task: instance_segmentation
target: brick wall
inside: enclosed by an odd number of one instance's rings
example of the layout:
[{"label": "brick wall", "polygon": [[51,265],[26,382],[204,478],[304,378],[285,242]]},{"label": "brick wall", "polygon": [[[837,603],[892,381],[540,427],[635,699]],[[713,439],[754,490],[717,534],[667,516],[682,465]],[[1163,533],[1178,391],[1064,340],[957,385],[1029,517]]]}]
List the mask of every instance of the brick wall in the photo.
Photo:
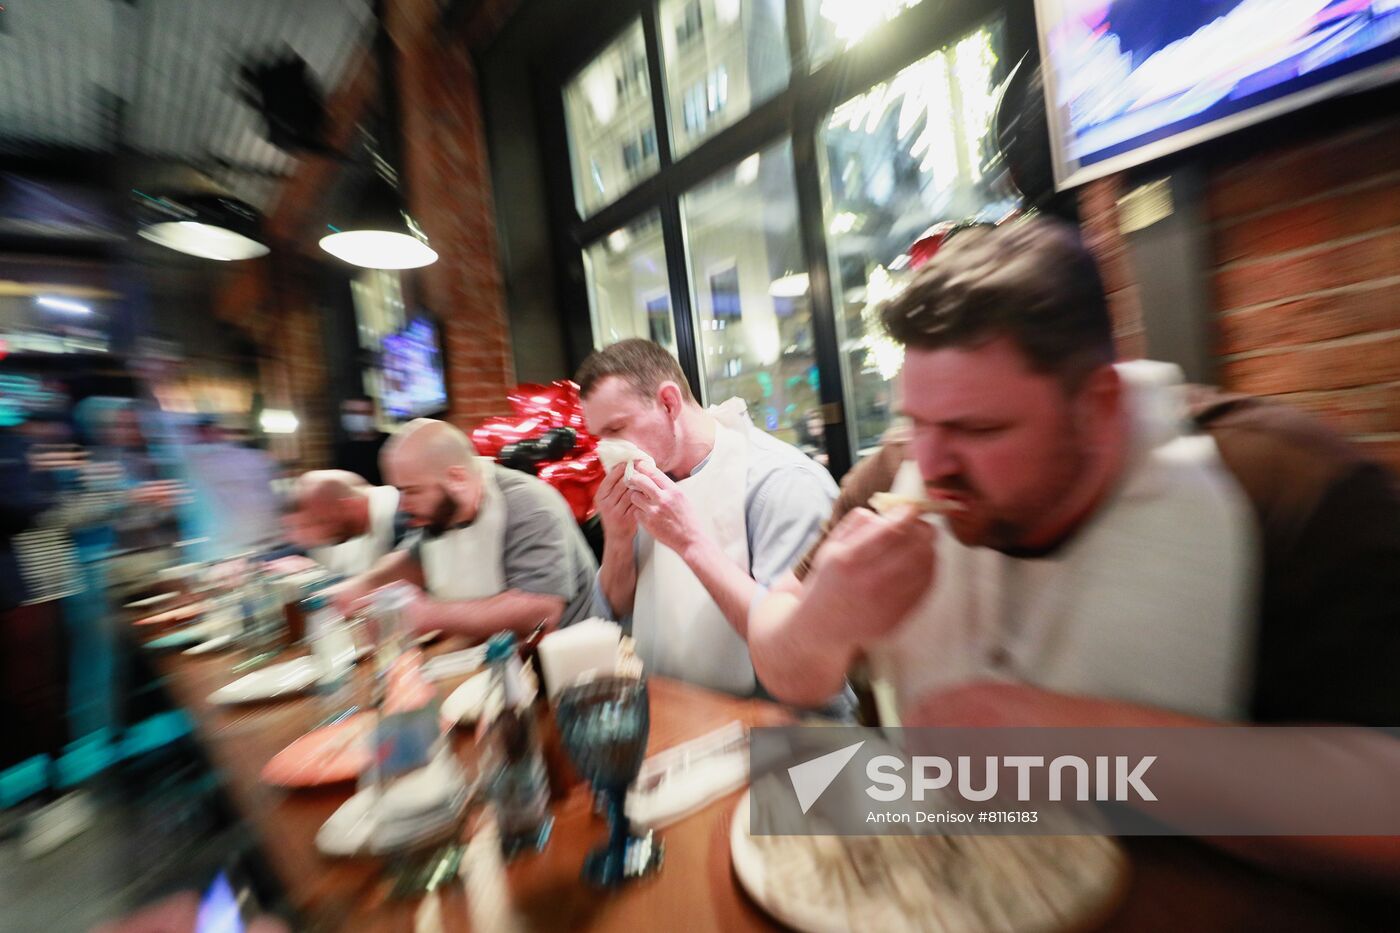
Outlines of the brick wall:
[{"label": "brick wall", "polygon": [[[1400,472],[1400,118],[1387,118],[1355,129],[1209,168],[1206,209],[1209,216],[1214,347],[1222,387],[1273,398],[1311,411],[1372,454]],[[1122,179],[1110,178],[1086,186],[1079,195],[1086,237],[1104,261],[1106,282],[1114,297],[1125,356],[1137,355],[1132,319],[1133,285],[1126,278],[1115,207]]]},{"label": "brick wall", "polygon": [[1125,240],[1118,221],[1117,201],[1126,193],[1122,177],[1114,175],[1088,183],[1078,192],[1084,241],[1097,258],[1113,321],[1114,337],[1119,357],[1123,359],[1142,358],[1145,350],[1145,335],[1137,286],[1130,269]]},{"label": "brick wall", "polygon": [[[419,274],[419,298],[443,320],[451,421],[468,430],[486,417],[509,412],[506,393],[515,384],[513,359],[500,270],[490,176],[477,76],[467,40],[440,35],[436,3],[431,0],[401,0],[391,6],[390,31],[400,55],[399,64],[408,181],[412,211],[442,258]],[[485,3],[483,11],[494,14],[502,3]]]},{"label": "brick wall", "polygon": [[1216,171],[1209,182],[1208,207],[1212,225],[1213,287],[1221,381],[1227,388],[1274,397],[1316,413],[1378,457],[1400,470],[1400,119],[1391,118],[1337,136],[1269,154]]}]

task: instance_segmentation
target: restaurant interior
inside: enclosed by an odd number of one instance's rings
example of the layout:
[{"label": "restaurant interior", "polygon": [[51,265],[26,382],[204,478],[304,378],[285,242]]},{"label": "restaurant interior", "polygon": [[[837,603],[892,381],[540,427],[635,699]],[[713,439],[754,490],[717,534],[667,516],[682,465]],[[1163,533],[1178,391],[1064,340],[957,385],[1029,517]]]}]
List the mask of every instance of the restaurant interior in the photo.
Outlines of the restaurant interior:
[{"label": "restaurant interior", "polygon": [[[0,747],[0,929],[60,931],[479,930],[1384,930],[1400,904],[1400,544],[1400,3],[1375,0],[0,0]],[[1196,756],[1182,807],[1057,824],[1058,776],[1049,802],[997,804],[1000,819],[1048,824],[877,833],[812,817],[799,773],[827,761],[820,796],[862,742],[1014,755],[982,726],[1198,732],[1200,745],[1108,736],[1098,755]],[[980,598],[1000,599],[1001,640],[957,673],[934,617],[993,618]],[[1224,776],[1300,775],[1261,816]],[[1043,488],[1037,512],[995,511],[999,475]],[[1066,288],[1099,317],[1055,322]],[[1095,368],[1061,347],[1100,331]],[[1281,735],[1279,754],[1250,751],[1259,732]],[[1053,535],[1021,533],[1066,513]]]}]

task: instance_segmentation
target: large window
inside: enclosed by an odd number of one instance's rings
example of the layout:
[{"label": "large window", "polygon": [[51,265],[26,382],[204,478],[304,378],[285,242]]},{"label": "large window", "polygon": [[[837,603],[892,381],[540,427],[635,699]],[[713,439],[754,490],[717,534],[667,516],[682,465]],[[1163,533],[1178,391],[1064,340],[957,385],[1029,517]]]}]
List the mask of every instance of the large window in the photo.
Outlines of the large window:
[{"label": "large window", "polygon": [[576,205],[585,217],[627,192],[658,169],[656,138],[646,52],[641,22],[636,22],[592,61],[564,88],[564,99]]},{"label": "large window", "polygon": [[746,115],[752,108],[782,90],[788,84],[789,68],[785,37],[783,0],[660,0],[657,13],[673,129],[672,144],[677,155],[683,155],[720,130]]},{"label": "large window", "polygon": [[876,445],[891,416],[892,380],[902,362],[902,349],[883,334],[878,322],[878,306],[903,286],[912,273],[908,249],[929,227],[943,221],[993,220],[1014,206],[991,192],[984,167],[989,155],[983,144],[994,105],[995,32],[983,29],[903,69],[893,77],[835,107],[820,127],[824,205],[834,307],[841,338],[847,421],[853,425],[853,442],[861,453]]},{"label": "large window", "polygon": [[924,0],[803,0],[807,30],[809,59],[813,67],[820,66],[842,52],[857,46],[882,25],[895,19],[903,12],[920,4]]},{"label": "large window", "polygon": [[586,251],[585,264],[595,340],[599,346],[634,337],[648,338],[664,345],[674,354],[677,350],[671,320],[672,308],[668,284],[665,248],[662,239],[659,213],[653,211],[628,226],[613,231]]},{"label": "large window", "polygon": [[[708,404],[743,397],[756,424],[842,472],[878,442],[893,415],[892,379],[902,363],[902,352],[879,330],[877,308],[909,280],[911,246],[937,223],[995,219],[1014,206],[999,191],[987,138],[998,85],[1007,75],[1002,4],[938,0],[593,0],[627,25],[560,83],[577,221],[561,233],[563,248],[581,256],[595,346],[634,336],[652,339],[674,352]],[[801,14],[801,29],[789,36],[787,10]]]},{"label": "large window", "polygon": [[708,399],[714,402],[737,396],[745,400],[754,423],[817,456],[825,455],[824,445],[807,431],[808,417],[819,414],[819,384],[812,330],[812,312],[801,240],[790,144],[786,142],[740,161],[683,196],[682,209],[702,375]]}]

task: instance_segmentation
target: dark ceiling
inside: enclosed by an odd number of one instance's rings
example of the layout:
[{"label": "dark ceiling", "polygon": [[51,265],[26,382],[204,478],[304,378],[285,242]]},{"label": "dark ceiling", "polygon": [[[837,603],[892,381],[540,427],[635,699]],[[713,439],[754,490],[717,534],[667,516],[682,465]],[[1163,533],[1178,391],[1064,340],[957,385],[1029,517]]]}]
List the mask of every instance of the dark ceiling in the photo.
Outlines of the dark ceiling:
[{"label": "dark ceiling", "polygon": [[256,207],[268,208],[282,177],[292,169],[292,157],[267,142],[263,118],[241,98],[237,67],[289,48],[302,57],[325,93],[332,92],[357,49],[370,41],[372,17],[371,0],[3,0],[0,16],[0,159],[43,158],[44,153],[121,154],[144,166],[194,165]]}]

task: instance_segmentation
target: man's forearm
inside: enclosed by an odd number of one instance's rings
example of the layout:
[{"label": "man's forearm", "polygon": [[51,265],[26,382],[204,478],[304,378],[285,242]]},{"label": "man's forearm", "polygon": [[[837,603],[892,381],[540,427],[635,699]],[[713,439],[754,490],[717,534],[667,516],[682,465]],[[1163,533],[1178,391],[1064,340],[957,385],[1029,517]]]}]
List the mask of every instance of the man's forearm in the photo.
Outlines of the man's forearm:
[{"label": "man's forearm", "polygon": [[525,592],[517,590],[508,590],[494,596],[475,600],[439,601],[435,603],[434,622],[443,632],[475,638],[484,638],[503,630],[509,630],[527,636],[543,621],[549,629],[557,625],[566,607],[565,600],[559,597]]},{"label": "man's forearm", "polygon": [[700,536],[681,556],[691,570],[717,604],[732,627],[742,636],[747,638],[749,611],[759,585],[741,568],[708,536]]},{"label": "man's forearm", "polygon": [[396,550],[384,556],[369,570],[350,579],[346,582],[357,591],[367,593],[394,582],[406,581],[422,587],[423,583],[421,568],[409,550]]},{"label": "man's forearm", "polygon": [[758,679],[774,698],[797,706],[815,706],[828,700],[842,689],[848,669],[855,658],[855,650],[836,639],[820,636],[812,624],[818,621],[816,608],[806,605],[805,594],[795,579],[790,574],[765,596],[754,609],[750,622],[748,638],[750,653]]},{"label": "man's forearm", "polygon": [[635,598],[637,571],[632,538],[624,542],[605,541],[604,553],[599,572],[599,586],[617,618],[621,619],[631,614]]}]

